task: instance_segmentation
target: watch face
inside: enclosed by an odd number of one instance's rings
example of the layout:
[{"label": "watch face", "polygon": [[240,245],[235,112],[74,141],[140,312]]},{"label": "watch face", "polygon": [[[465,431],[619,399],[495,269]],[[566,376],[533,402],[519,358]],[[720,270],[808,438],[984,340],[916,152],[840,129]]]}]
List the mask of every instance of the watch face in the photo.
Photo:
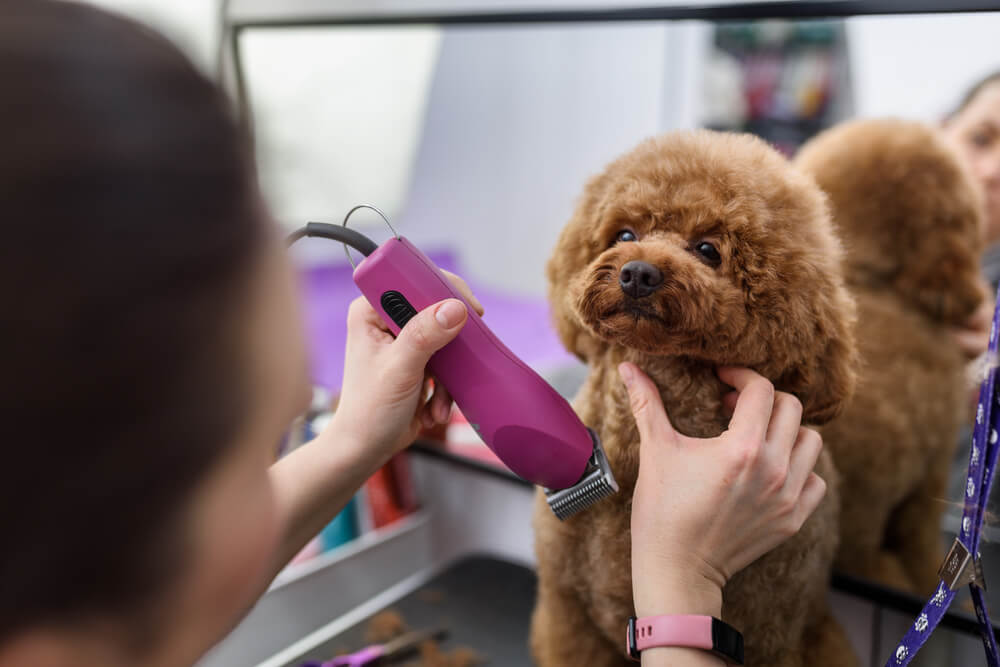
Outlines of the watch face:
[{"label": "watch face", "polygon": [[726,623],[713,617],[712,622],[712,634],[713,652],[724,659],[739,665],[744,665],[744,644],[742,634]]},{"label": "watch face", "polygon": [[628,618],[626,638],[626,653],[631,659],[636,661],[640,660],[640,653],[636,645],[636,638],[635,629],[636,617],[633,617]]}]

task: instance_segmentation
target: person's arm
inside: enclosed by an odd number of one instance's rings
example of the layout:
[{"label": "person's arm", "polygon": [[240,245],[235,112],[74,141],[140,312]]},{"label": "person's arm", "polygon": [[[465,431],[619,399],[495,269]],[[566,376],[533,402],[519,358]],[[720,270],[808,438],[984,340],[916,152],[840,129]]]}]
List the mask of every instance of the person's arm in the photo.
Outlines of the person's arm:
[{"label": "person's arm", "polygon": [[[633,498],[631,523],[633,592],[636,616],[688,614],[722,617],[722,589],[731,576],[797,532],[822,499],[826,490],[825,482],[812,471],[823,445],[817,432],[801,427],[802,404],[791,395],[775,391],[770,383],[750,369],[720,368],[718,377],[737,390],[724,398],[725,405],[734,412],[728,430],[717,438],[699,439],[684,436],[672,428],[655,384],[632,364],[622,364],[620,371],[627,388],[640,436],[640,469]],[[669,647],[643,650],[643,667],[666,665],[673,667],[718,667],[725,664],[721,659],[701,650]]]},{"label": "person's arm", "polygon": [[[424,370],[431,355],[456,337],[468,318],[463,303],[453,298],[426,308],[411,319],[395,339],[376,312],[362,297],[352,303],[348,318],[348,335],[342,393],[333,419],[320,435],[273,465],[270,472],[284,535],[275,557],[272,577],[343,508],[363,483],[393,455],[413,442],[421,427],[448,421],[452,400],[443,387],[436,387],[430,399],[425,401],[428,385]],[[459,277],[448,274],[463,296],[481,314],[483,309]]]},{"label": "person's arm", "polygon": [[362,485],[387,459],[377,448],[368,448],[365,443],[342,431],[334,420],[317,438],[303,445],[271,467],[270,473],[283,532],[280,546],[275,556],[273,576],[277,574],[309,541],[343,509]]}]

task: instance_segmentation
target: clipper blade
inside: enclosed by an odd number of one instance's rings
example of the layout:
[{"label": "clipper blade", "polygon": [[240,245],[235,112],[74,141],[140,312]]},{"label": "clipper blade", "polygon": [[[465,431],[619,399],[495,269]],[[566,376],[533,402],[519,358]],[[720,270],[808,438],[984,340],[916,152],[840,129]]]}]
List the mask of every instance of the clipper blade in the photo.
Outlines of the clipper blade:
[{"label": "clipper blade", "polygon": [[564,520],[589,507],[601,499],[613,495],[619,489],[599,439],[592,429],[588,429],[593,442],[593,451],[583,476],[576,484],[564,489],[556,490],[544,489],[547,502],[558,519]]}]

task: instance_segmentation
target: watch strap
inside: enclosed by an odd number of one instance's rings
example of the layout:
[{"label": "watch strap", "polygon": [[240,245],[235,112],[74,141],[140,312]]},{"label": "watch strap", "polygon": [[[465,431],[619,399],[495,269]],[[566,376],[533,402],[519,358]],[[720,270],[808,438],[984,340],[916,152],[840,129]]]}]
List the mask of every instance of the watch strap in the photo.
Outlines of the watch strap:
[{"label": "watch strap", "polygon": [[729,663],[742,665],[744,660],[743,636],[731,626],[719,619],[709,616],[687,615],[663,615],[629,619],[627,630],[627,653],[633,660],[639,660],[641,651],[649,648],[670,646],[702,649],[711,652]]}]

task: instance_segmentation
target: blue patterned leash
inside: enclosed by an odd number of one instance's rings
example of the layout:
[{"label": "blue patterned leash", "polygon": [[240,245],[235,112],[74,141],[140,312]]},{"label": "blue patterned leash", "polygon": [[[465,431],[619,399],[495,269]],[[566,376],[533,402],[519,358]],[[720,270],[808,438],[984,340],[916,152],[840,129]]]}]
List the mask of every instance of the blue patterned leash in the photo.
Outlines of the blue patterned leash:
[{"label": "blue patterned leash", "polygon": [[979,553],[981,530],[1000,451],[998,436],[1000,429],[1000,398],[997,394],[998,354],[997,334],[1000,329],[1000,307],[994,313],[990,335],[986,375],[981,385],[969,464],[963,515],[960,532],[939,571],[941,580],[935,592],[886,663],[885,667],[901,667],[909,664],[940,622],[961,586],[969,585],[972,596],[989,667],[1000,667],[1000,656],[983,593],[985,585]]}]

